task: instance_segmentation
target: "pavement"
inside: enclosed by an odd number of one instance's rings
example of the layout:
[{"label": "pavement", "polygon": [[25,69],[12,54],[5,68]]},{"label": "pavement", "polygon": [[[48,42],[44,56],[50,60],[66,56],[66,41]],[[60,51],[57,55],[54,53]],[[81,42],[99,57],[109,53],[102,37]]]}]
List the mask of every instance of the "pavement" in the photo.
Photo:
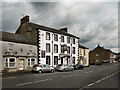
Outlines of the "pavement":
[{"label": "pavement", "polygon": [[1,78],[0,79],[2,79],[2,85],[3,90],[9,89],[12,88],[12,90],[15,89],[15,90],[19,88],[19,89],[23,89],[22,90],[26,88],[33,89],[52,89],[62,89],[82,90],[97,90],[101,89],[106,90],[120,90],[117,88],[120,88],[119,84],[120,78],[120,70],[118,68],[119,64],[117,63],[115,63],[113,64],[94,65],[89,66],[91,67],[86,67],[82,70],[77,70],[65,72],[61,72],[47,73],[43,73],[41,74],[29,72],[30,73],[21,73],[17,74],[3,75],[3,77]]}]

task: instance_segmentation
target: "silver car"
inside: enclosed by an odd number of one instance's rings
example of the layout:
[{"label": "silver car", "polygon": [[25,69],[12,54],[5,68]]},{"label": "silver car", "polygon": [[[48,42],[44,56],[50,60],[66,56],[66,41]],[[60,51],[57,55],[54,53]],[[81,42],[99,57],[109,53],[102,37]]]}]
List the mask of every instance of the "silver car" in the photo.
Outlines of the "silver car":
[{"label": "silver car", "polygon": [[50,65],[44,64],[35,64],[34,66],[33,64],[32,71],[32,72],[36,72],[40,73],[45,72],[54,72],[54,68],[49,66]]},{"label": "silver car", "polygon": [[72,65],[66,64],[62,64],[64,65],[60,64],[56,66],[55,69],[57,71],[70,71],[74,70],[74,67]]}]

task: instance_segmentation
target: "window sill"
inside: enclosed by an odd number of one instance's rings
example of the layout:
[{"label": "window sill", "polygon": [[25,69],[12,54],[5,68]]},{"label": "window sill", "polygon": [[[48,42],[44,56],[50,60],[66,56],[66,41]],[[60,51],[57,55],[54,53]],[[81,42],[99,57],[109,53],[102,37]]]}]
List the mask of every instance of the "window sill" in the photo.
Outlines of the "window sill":
[{"label": "window sill", "polygon": [[4,67],[4,69],[14,69],[18,67],[16,67]]},{"label": "window sill", "polygon": [[28,66],[26,67],[31,68],[33,66]]}]

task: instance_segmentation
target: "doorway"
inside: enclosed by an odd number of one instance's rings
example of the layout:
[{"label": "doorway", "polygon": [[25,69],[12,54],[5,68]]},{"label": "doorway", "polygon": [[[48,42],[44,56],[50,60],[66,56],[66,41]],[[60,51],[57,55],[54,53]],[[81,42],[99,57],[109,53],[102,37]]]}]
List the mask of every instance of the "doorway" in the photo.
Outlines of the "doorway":
[{"label": "doorway", "polygon": [[19,70],[24,70],[24,60],[19,60]]}]

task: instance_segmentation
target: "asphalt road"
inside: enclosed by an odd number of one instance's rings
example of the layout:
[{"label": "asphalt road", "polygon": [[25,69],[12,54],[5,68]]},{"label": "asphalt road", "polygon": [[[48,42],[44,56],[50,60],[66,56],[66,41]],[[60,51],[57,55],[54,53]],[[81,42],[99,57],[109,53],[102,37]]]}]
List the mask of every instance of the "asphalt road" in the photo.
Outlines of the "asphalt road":
[{"label": "asphalt road", "polygon": [[34,73],[20,74],[8,75],[0,79],[2,79],[2,88],[54,88],[58,89],[59,88],[63,88],[65,89],[70,88],[74,90],[84,90],[86,88],[104,88],[120,88],[119,84],[120,78],[120,69],[119,71],[118,66],[120,63],[113,63],[115,64],[111,64],[95,65],[91,65],[90,67],[86,67],[82,70],[76,70],[67,72],[63,72],[45,73],[40,74]]}]

